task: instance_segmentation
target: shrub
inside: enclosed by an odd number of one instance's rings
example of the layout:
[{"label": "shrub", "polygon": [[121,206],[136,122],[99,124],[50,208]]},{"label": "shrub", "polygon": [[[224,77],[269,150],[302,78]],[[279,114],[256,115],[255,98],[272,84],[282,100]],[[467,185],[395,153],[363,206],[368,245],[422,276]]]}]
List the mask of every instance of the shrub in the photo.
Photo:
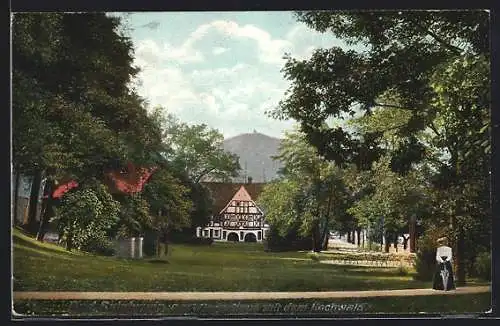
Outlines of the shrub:
[{"label": "shrub", "polygon": [[415,279],[423,281],[432,281],[436,266],[436,256],[437,240],[441,234],[429,231],[418,240],[417,247],[418,248],[415,259],[414,265],[416,272]]},{"label": "shrub", "polygon": [[111,256],[115,255],[116,251],[115,244],[104,236],[98,236],[91,239],[84,244],[81,249],[85,251],[101,255],[107,256]]},{"label": "shrub", "polygon": [[303,237],[299,236],[297,231],[295,230],[290,231],[287,235],[283,236],[279,234],[279,231],[272,226],[267,235],[265,240],[263,242],[265,251],[277,252],[284,251],[311,250],[312,248],[312,240],[308,237]]},{"label": "shrub", "polygon": [[398,267],[396,272],[398,276],[407,276],[409,273],[409,271],[407,267],[403,265],[402,265],[398,266]]},{"label": "shrub", "polygon": [[491,279],[491,253],[487,252],[482,252],[484,253],[481,253],[477,256],[475,265],[476,275],[482,279],[490,281]]},{"label": "shrub", "polygon": [[63,242],[65,243],[68,250],[75,248],[86,250],[93,252],[97,251],[109,252],[111,246],[105,241],[107,238],[107,233],[117,222],[118,216],[119,204],[113,200],[111,196],[102,185],[98,185],[95,189],[87,188],[83,188],[66,194],[63,198],[60,206],[57,208],[55,217],[51,221],[56,222],[57,228]]}]

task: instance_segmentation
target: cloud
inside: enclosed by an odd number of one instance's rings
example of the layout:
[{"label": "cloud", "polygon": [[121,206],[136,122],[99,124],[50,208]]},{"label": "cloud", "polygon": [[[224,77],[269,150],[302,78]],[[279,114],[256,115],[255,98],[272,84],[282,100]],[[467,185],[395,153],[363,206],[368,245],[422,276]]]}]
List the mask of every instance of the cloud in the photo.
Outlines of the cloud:
[{"label": "cloud", "polygon": [[[204,123],[223,132],[226,138],[255,129],[260,132],[280,138],[283,129],[290,129],[293,125],[293,121],[276,121],[263,114],[278,105],[290,83],[284,79],[280,70],[284,63],[283,54],[288,51],[293,57],[305,59],[309,57],[315,49],[340,44],[338,40],[312,30],[301,24],[296,25],[280,38],[273,37],[269,32],[254,25],[242,25],[233,21],[215,20],[209,23],[199,25],[178,44],[174,44],[155,39],[135,40],[135,63],[141,70],[138,77],[143,84],[137,86],[139,93],[149,101],[152,106],[161,105],[184,121],[190,123]],[[204,59],[231,51],[236,55],[240,44],[244,47],[253,43],[258,62],[239,56],[237,62],[222,61],[222,65],[218,58]],[[237,41],[238,46],[231,46],[227,39]],[[211,43],[199,42],[209,37]]]},{"label": "cloud", "polygon": [[206,36],[210,30],[215,30],[227,37],[238,39],[247,39],[252,40],[257,43],[258,55],[261,62],[273,64],[279,64],[283,63],[282,57],[286,51],[292,49],[292,43],[287,40],[275,39],[266,31],[253,25],[249,24],[242,26],[233,21],[215,20],[210,23],[201,25],[194,31],[190,35],[188,39],[184,44],[192,46],[199,40]]},{"label": "cloud", "polygon": [[193,49],[190,44],[185,43],[179,47],[175,47],[166,42],[158,43],[156,41],[149,39],[137,41],[135,52],[135,56],[144,64],[156,65],[164,61],[172,61],[181,64],[185,64],[195,62],[200,62],[204,61],[204,57],[201,52]]},{"label": "cloud", "polygon": [[214,47],[212,50],[212,54],[217,55],[219,55],[228,51],[229,49],[222,47]]}]

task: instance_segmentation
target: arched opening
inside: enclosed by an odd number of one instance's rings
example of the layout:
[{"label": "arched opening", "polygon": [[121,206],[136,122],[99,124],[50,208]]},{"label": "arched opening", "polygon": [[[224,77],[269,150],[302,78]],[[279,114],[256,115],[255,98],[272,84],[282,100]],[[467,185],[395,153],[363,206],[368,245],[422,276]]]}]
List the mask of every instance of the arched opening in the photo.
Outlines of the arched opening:
[{"label": "arched opening", "polygon": [[238,242],[239,240],[238,234],[233,232],[232,232],[228,234],[227,241],[231,241]]},{"label": "arched opening", "polygon": [[256,236],[254,235],[256,234],[251,233],[247,233],[245,236],[244,241],[247,242],[256,242],[257,240]]}]

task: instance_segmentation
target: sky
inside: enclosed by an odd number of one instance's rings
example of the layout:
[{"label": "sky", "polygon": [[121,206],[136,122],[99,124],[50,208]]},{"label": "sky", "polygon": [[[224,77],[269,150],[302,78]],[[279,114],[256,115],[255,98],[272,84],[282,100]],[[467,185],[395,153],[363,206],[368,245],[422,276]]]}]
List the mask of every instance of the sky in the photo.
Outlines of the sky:
[{"label": "sky", "polygon": [[294,121],[279,121],[266,116],[265,111],[275,108],[289,86],[281,71],[285,63],[283,56],[287,52],[293,57],[302,59],[309,58],[315,48],[338,46],[348,46],[328,33],[321,34],[296,21],[292,12],[154,12],[146,13],[131,13],[127,18],[130,36],[134,45],[135,59],[134,64],[141,69],[136,86],[139,94],[147,100],[151,108],[160,105],[183,121],[193,125],[203,123],[220,131],[226,138],[255,131],[281,139],[285,130],[293,129]]}]

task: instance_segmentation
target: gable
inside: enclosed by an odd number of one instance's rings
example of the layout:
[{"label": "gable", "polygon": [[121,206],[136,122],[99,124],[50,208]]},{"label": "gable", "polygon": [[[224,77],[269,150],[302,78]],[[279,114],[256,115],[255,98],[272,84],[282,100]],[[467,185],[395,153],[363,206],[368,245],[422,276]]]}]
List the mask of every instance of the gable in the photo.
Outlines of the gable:
[{"label": "gable", "polygon": [[231,200],[241,187],[243,185],[250,198],[254,201],[258,201],[259,196],[262,192],[265,185],[265,183],[234,183],[212,182],[203,182],[202,184],[208,189],[211,195],[214,202],[213,203],[212,211],[215,215],[222,211],[225,207]]}]

